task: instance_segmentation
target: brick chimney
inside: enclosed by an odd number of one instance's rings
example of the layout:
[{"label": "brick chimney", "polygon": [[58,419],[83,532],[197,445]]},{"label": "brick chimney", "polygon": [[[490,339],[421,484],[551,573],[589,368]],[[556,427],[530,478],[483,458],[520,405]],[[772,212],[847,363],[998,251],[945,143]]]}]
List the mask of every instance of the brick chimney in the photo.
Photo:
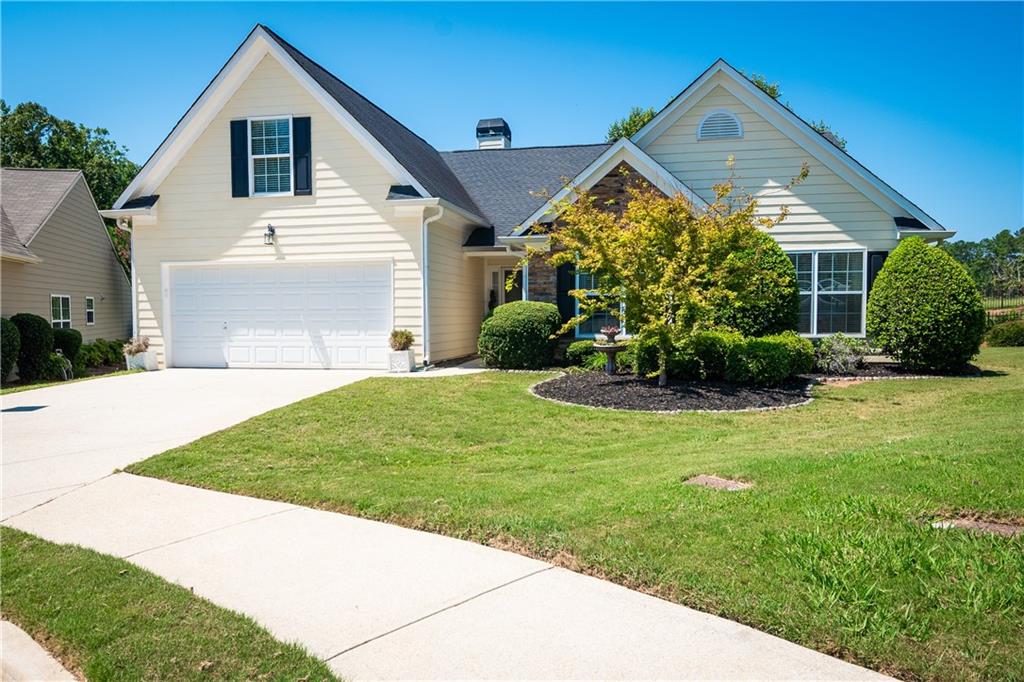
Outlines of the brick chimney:
[{"label": "brick chimney", "polygon": [[478,143],[478,149],[505,149],[511,147],[511,131],[509,126],[503,118],[489,118],[487,119],[481,119],[476,126],[476,135]]}]

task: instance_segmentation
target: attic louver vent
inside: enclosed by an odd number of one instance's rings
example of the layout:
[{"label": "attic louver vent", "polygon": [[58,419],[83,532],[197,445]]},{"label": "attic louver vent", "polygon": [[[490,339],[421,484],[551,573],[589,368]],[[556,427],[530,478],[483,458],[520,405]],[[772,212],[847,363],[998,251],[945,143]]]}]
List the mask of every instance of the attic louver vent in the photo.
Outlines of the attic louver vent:
[{"label": "attic louver vent", "polygon": [[742,126],[738,118],[731,112],[722,110],[712,112],[705,116],[698,128],[697,140],[710,140],[734,138],[742,137]]}]

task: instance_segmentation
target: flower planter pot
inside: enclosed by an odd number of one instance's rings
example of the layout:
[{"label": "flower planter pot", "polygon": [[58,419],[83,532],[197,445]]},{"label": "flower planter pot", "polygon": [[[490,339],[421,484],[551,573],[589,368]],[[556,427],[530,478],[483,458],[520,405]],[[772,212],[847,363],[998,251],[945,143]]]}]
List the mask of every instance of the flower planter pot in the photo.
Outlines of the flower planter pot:
[{"label": "flower planter pot", "polygon": [[148,371],[153,371],[158,369],[156,352],[153,350],[148,350],[145,352],[131,355],[125,354],[126,365],[128,370],[136,369],[140,369]]},{"label": "flower planter pot", "polygon": [[415,366],[415,354],[413,350],[405,350],[403,351],[389,351],[388,357],[389,359],[389,371],[392,373],[407,373],[412,371]]}]

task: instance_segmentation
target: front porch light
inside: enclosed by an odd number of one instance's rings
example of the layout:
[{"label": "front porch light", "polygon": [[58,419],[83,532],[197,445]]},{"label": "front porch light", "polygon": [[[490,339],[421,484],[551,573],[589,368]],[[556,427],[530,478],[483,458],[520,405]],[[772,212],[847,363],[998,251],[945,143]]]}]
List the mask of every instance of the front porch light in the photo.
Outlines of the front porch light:
[{"label": "front porch light", "polygon": [[276,231],[272,224],[268,224],[266,230],[264,234],[264,245],[273,245],[274,243]]}]

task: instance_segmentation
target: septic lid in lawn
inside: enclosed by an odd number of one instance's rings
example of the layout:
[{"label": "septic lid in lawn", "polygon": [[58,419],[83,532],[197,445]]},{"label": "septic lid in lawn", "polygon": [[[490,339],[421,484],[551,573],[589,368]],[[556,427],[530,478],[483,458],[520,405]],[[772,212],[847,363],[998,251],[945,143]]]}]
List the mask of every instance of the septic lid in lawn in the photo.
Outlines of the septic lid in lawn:
[{"label": "septic lid in lawn", "polygon": [[754,484],[735,480],[727,479],[712,475],[705,475],[701,474],[693,477],[685,481],[686,484],[695,485],[699,485],[711,488],[729,491],[737,491],[751,488]]}]

